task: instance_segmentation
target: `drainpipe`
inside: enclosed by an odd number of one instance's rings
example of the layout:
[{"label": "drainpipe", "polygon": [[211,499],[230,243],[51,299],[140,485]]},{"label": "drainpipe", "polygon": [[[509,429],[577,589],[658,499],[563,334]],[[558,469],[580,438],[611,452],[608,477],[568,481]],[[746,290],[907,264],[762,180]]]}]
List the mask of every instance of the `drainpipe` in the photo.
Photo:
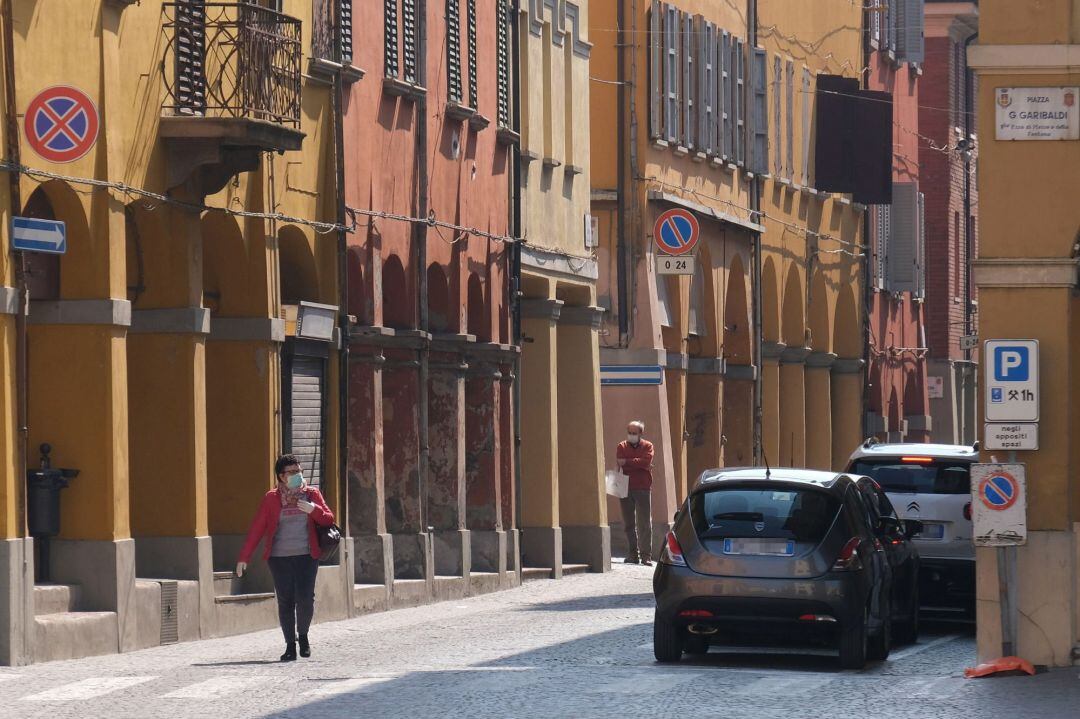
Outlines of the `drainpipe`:
[{"label": "drainpipe", "polygon": [[[520,455],[521,439],[521,410],[520,353],[517,353],[513,362],[514,381],[511,388],[512,404],[514,455],[513,471],[514,477],[514,529],[521,531],[521,487],[522,479]],[[521,245],[517,242],[510,244],[510,276],[508,280],[508,298],[510,311],[512,344],[520,348],[522,344],[521,299]],[[520,79],[519,14],[515,9],[509,9],[511,28],[510,68],[512,87],[512,128],[520,134],[520,104],[519,99]],[[511,220],[510,235],[521,237],[522,215],[520,142],[511,145],[512,174],[511,197]]]},{"label": "drainpipe", "polygon": [[[627,51],[625,29],[625,1],[617,0],[617,139],[617,211],[616,222],[617,278],[619,339],[618,346],[621,348],[629,346],[629,314],[632,304],[628,296],[629,276],[631,269],[629,244],[626,237],[628,205],[626,195],[627,184],[626,179],[626,124],[627,102],[625,84],[625,52]],[[631,52],[636,52],[636,39],[634,44],[629,48]]]},{"label": "drainpipe", "polygon": [[[430,345],[423,341],[419,350],[419,386],[418,390],[419,412],[419,443],[418,494],[420,505],[420,532],[428,531],[428,465],[429,461],[428,402],[428,389]],[[423,93],[414,101],[417,120],[416,140],[417,186],[417,217],[425,218],[429,217],[428,138],[428,109],[427,94]],[[429,325],[427,272],[427,223],[417,222],[413,226],[413,238],[418,278],[417,291],[419,329],[426,332]],[[420,0],[417,4],[418,25],[417,30],[417,60],[418,82],[423,87],[427,88],[427,0]]]},{"label": "drainpipe", "polygon": [[[965,308],[965,335],[971,335],[973,328],[972,315],[971,269],[973,246],[973,228],[971,220],[971,194],[970,153],[972,149],[969,144],[967,151],[963,154],[964,172],[964,189],[963,196],[965,239],[964,288]],[[978,39],[977,31],[964,40],[964,112],[963,116],[964,142],[968,144],[971,133],[971,113],[973,109],[973,95],[971,91],[971,72],[966,63],[967,53],[971,43]],[[970,363],[972,356],[972,350],[965,349],[965,360]]]},{"label": "drainpipe", "polygon": [[[861,344],[863,357],[862,410],[860,414],[862,439],[872,435],[868,415],[871,393],[871,335],[870,331],[873,300],[872,277],[872,242],[870,214],[868,210],[863,216],[863,233],[862,266],[859,271],[863,284],[863,316],[861,324]],[[868,44],[864,42],[862,47],[863,55],[863,67],[870,67],[871,53]],[[869,73],[861,73],[861,81],[864,89],[869,89]]]},{"label": "drainpipe", "polygon": [[[339,524],[348,535],[348,457],[349,353],[349,306],[347,260],[347,233],[344,227],[346,220],[344,138],[344,86],[343,73],[340,69],[335,73],[332,91],[332,116],[334,124],[334,149],[336,165],[336,221],[341,227],[337,236],[339,309],[339,334],[340,338],[338,384],[339,415],[338,419],[339,451],[338,486],[338,504]],[[339,0],[335,4],[336,20],[334,28],[335,61],[342,65],[344,59],[342,55],[341,5]]]},{"label": "drainpipe", "polygon": [[[752,289],[753,349],[756,366],[754,385],[753,430],[753,454],[755,466],[760,465],[763,454],[763,385],[762,338],[763,328],[762,287],[762,250],[761,233],[754,230],[751,234],[752,242],[752,275],[751,279]],[[756,46],[757,36],[757,0],[747,0],[747,24],[748,44],[751,49]],[[760,179],[755,176],[749,187],[750,194],[749,198],[751,211],[750,217],[760,224],[762,217],[759,213],[761,204],[761,194]]]}]

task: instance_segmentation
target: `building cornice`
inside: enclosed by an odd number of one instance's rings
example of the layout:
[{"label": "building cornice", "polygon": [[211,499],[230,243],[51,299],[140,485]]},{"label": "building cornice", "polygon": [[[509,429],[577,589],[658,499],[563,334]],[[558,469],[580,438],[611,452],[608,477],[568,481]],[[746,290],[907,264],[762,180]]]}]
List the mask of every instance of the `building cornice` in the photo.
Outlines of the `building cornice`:
[{"label": "building cornice", "polygon": [[1077,272],[1080,260],[1071,258],[990,258],[976,260],[973,264],[973,273],[977,288],[1002,287],[1013,287],[1071,288],[1077,285]]},{"label": "building cornice", "polygon": [[557,275],[581,281],[598,279],[598,266],[595,260],[585,257],[576,257],[563,253],[546,249],[528,244],[521,244],[521,262],[524,267],[546,275]]},{"label": "building cornice", "polygon": [[747,220],[728,213],[679,196],[651,188],[647,194],[648,200],[658,200],[691,210],[699,214],[749,230],[757,232],[765,232],[764,225]]},{"label": "building cornice", "polygon": [[124,327],[130,327],[132,319],[132,308],[129,300],[111,299],[88,299],[84,300],[31,300],[29,318],[30,324],[40,325],[44,324],[61,325],[98,325]]},{"label": "building cornice", "polygon": [[1080,73],[1080,44],[1068,45],[972,45],[968,51],[968,65],[982,74],[1020,75],[1033,74],[1043,75]]}]

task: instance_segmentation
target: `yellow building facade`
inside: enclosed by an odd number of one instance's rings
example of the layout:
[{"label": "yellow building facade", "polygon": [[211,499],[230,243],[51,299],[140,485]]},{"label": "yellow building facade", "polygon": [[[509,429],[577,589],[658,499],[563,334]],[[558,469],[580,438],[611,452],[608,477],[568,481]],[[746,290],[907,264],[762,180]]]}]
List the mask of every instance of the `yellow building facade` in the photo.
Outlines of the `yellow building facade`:
[{"label": "yellow building facade", "polygon": [[[333,4],[300,0],[244,5],[92,0],[78,3],[17,3],[5,26],[5,64],[14,79],[4,99],[5,133],[17,123],[20,137],[4,136],[11,178],[2,191],[0,386],[0,555],[0,662],[14,664],[129,649],[273,625],[274,609],[268,574],[260,565],[242,581],[230,577],[240,544],[262,495],[273,486],[273,460],[282,449],[294,449],[335,510],[340,508],[337,400],[338,240],[332,87],[341,66],[326,14]],[[11,215],[65,222],[67,250],[62,256],[26,253],[28,287],[26,461],[35,470],[41,444],[51,444],[50,463],[80,472],[61,493],[60,535],[45,543],[27,539],[25,482],[20,468],[16,321],[20,282],[11,253]],[[87,134],[78,113],[68,118],[63,102],[40,109],[43,90],[71,87],[88,97],[99,124],[82,156],[65,158],[49,152],[50,136]],[[320,617],[347,616],[351,611],[351,576],[345,559],[319,575]],[[330,335],[310,334],[321,312]],[[317,407],[320,417],[307,417],[304,406]]]},{"label": "yellow building facade", "polygon": [[521,514],[523,566],[562,575],[564,566],[586,566],[592,571],[606,571],[610,564],[610,542],[604,484],[604,447],[601,440],[598,334],[604,309],[596,305],[597,256],[590,206],[590,57],[592,50],[588,28],[590,5],[586,0],[568,0],[557,8],[546,2],[522,3],[518,17],[521,217],[519,232],[526,240],[521,248],[521,324],[523,336],[521,363]]},{"label": "yellow building facade", "polygon": [[[1076,440],[1080,393],[1077,375],[1080,340],[1080,305],[1077,296],[1077,229],[1080,225],[1080,207],[1074,199],[1080,191],[1080,141],[1075,130],[1063,137],[1044,140],[1007,137],[1001,133],[999,113],[1032,92],[1014,88],[1036,88],[1058,94],[1057,105],[1039,108],[1067,112],[1075,129],[1080,82],[1080,1],[1050,0],[1037,8],[998,0],[979,3],[979,39],[968,51],[969,64],[978,74],[977,116],[979,140],[978,173],[981,236],[974,274],[978,290],[980,339],[1034,339],[1040,342],[1039,450],[1017,452],[1016,461],[1026,464],[1028,543],[1016,549],[1016,654],[1036,664],[1072,666],[1080,633],[1080,578],[1076,566],[1080,485],[1074,477],[1080,462],[1080,445]],[[977,548],[978,660],[985,661],[1003,654],[996,551],[992,548]],[[982,461],[1008,461],[1008,452],[982,450]]]},{"label": "yellow building facade", "polygon": [[[861,244],[864,207],[814,190],[813,153],[815,75],[822,73],[857,76],[861,61],[862,8],[835,0],[825,9],[770,2],[721,4],[688,0],[678,3],[611,3],[592,9],[590,27],[594,42],[592,103],[593,211],[599,221],[599,303],[605,310],[601,341],[605,448],[610,451],[622,439],[627,420],[642,419],[656,448],[653,491],[654,543],[668,530],[672,515],[704,468],[762,463],[827,468],[842,464],[859,440],[862,419]],[[689,277],[658,274],[654,224],[663,211],[683,208],[696,216],[701,232]],[[618,377],[641,370],[640,383],[628,384]]]}]

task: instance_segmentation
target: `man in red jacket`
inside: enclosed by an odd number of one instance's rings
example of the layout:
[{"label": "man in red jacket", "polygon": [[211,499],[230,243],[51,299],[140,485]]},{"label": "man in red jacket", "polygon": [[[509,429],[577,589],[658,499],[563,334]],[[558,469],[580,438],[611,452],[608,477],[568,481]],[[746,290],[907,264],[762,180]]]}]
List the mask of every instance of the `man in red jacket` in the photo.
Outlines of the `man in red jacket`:
[{"label": "man in red jacket", "polygon": [[653,444],[642,437],[645,427],[643,422],[636,420],[627,425],[627,440],[619,443],[616,453],[618,465],[629,478],[628,497],[620,499],[623,520],[629,547],[626,562],[651,566],[652,544],[651,501],[652,470],[654,454]]}]

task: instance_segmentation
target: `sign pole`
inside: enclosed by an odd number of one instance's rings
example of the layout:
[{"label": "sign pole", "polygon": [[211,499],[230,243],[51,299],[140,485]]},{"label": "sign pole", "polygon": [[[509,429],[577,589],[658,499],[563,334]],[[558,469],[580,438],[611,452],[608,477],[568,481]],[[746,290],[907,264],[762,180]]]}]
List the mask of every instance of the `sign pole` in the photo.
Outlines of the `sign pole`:
[{"label": "sign pole", "polygon": [[[1017,630],[1016,566],[1017,558],[1015,545],[997,547],[997,565],[1001,622],[1002,657],[1015,656],[1016,652]],[[1009,451],[1007,463],[1016,464],[1016,451]]]}]

